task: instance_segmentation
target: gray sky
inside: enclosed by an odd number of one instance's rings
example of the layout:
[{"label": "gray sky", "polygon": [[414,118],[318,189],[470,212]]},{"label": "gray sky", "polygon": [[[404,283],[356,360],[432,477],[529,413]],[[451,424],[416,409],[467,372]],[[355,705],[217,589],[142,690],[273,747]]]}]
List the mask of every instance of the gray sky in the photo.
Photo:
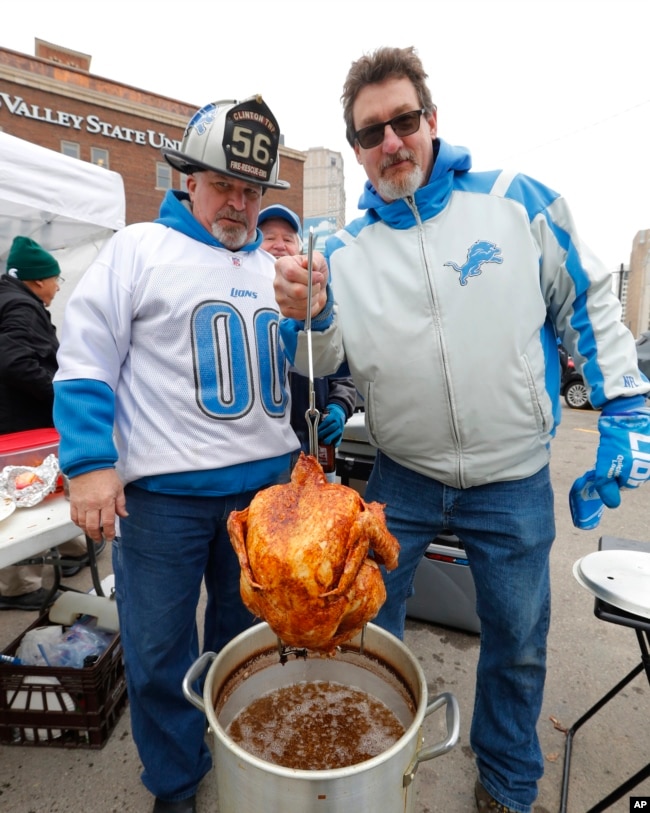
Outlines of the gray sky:
[{"label": "gray sky", "polygon": [[343,80],[352,61],[379,45],[415,46],[423,60],[438,113],[439,136],[450,142],[471,148],[475,169],[515,168],[539,179],[567,197],[583,239],[612,271],[628,261],[635,233],[650,226],[650,2],[644,0],[277,0],[111,0],[19,0],[4,17],[0,45],[33,55],[35,37],[92,55],[91,72],[200,106],[212,100],[262,94],[279,121],[287,146],[302,150],[319,145],[342,153],[345,162],[347,217],[353,217],[365,177],[345,140],[340,101]]}]

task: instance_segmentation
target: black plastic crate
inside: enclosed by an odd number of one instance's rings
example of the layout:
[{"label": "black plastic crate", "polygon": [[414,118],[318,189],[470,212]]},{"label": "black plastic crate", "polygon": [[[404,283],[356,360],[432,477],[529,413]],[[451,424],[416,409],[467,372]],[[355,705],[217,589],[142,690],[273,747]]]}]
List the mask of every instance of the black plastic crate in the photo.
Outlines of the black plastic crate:
[{"label": "black plastic crate", "polygon": [[[118,632],[110,645],[92,666],[81,668],[26,666],[0,663],[0,743],[14,745],[83,748],[103,748],[127,703],[127,698],[120,636]],[[25,632],[35,628],[49,625],[48,614],[41,616],[5,649],[2,654],[15,656]]]}]

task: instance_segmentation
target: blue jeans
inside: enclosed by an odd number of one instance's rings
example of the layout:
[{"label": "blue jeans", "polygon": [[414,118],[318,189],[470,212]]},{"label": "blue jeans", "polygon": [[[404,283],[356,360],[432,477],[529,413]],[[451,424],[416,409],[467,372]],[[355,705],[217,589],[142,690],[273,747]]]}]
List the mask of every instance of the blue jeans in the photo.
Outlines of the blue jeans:
[{"label": "blue jeans", "polygon": [[203,578],[207,589],[207,605],[204,620],[204,651],[219,651],[228,641],[255,622],[241,600],[239,590],[240,567],[226,529],[228,513],[248,506],[255,492],[225,497],[185,497],[147,492],[131,485],[126,487],[127,518],[120,520],[120,537],[113,542],[113,565],[133,735],[143,766],[142,782],[156,796],[171,802],[194,795],[201,779],[211,769],[211,756],[205,740],[206,716],[187,701],[182,692],[182,679],[199,655],[197,608]]},{"label": "blue jeans", "polygon": [[537,795],[537,782],[543,773],[543,758],[535,727],[541,710],[546,670],[546,642],[550,617],[549,553],[555,534],[553,495],[548,466],[529,478],[464,489],[453,488],[402,467],[379,452],[365,494],[365,500],[385,503],[388,527],[401,544],[398,569],[384,574],[388,597],[374,622],[402,639],[404,630],[407,598],[412,594],[415,570],[426,548],[439,532],[446,529],[456,534],[462,542],[469,561],[477,596],[477,611],[481,624],[481,638],[470,740],[482,784],[496,800],[519,813],[528,813]]}]

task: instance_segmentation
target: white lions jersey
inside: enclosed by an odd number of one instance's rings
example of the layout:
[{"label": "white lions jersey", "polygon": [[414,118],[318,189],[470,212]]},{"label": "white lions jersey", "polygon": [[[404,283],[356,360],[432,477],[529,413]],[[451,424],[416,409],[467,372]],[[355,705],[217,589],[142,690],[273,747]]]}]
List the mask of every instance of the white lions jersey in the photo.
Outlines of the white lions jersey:
[{"label": "white lions jersey", "polygon": [[287,454],[297,447],[297,439],[290,427],[286,380],[287,364],[278,343],[278,312],[272,285],[274,271],[272,257],[260,250],[235,252],[199,242],[159,223],[132,224],[116,233],[80,281],[66,307],[56,380],[93,379],[106,383],[115,393],[115,440],[119,455],[117,467],[124,482],[158,474],[221,468]]}]

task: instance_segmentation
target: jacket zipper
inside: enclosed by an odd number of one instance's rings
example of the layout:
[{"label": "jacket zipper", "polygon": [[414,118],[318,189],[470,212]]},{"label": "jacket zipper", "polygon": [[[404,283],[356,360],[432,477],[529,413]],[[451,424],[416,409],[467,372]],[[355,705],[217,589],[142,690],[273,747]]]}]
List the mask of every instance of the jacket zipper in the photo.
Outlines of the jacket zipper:
[{"label": "jacket zipper", "polygon": [[444,381],[454,441],[457,452],[457,479],[462,489],[464,485],[461,463],[461,447],[456,414],[450,395],[450,379],[448,361],[443,339],[437,301],[432,280],[434,276],[427,260],[425,245],[423,224],[413,196],[408,196],[404,199],[412,212],[417,223],[422,261],[431,297],[434,321],[434,328],[437,333],[440,355],[444,373]]}]

